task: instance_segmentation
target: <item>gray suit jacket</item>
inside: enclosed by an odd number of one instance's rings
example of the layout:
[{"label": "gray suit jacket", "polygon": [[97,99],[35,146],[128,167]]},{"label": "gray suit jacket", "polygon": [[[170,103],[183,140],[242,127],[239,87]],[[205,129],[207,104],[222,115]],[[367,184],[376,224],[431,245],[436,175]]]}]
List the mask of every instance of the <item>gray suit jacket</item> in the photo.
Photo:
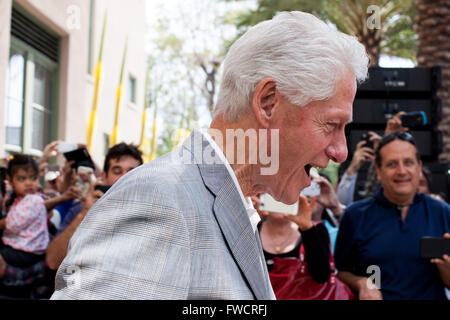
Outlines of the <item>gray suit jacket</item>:
[{"label": "gray suit jacket", "polygon": [[70,241],[68,253],[57,273],[56,280],[56,290],[51,299],[275,299],[269,280],[258,233],[254,233],[247,213],[232,179],[223,163],[205,164],[202,158],[202,151],[211,154],[212,147],[199,131],[195,131],[181,147],[166,155],[134,170],[122,177],[90,210]]}]

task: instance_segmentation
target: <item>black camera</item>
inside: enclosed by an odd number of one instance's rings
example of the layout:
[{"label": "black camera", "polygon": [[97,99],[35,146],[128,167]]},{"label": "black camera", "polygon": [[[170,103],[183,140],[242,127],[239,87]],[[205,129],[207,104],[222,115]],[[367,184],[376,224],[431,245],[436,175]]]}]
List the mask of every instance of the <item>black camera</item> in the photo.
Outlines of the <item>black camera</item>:
[{"label": "black camera", "polygon": [[105,193],[112,187],[108,185],[98,185],[94,187],[94,190],[99,190],[103,193]]},{"label": "black camera", "polygon": [[71,167],[75,169],[76,169],[80,166],[84,166],[89,167],[95,170],[95,167],[87,149],[85,148],[80,148],[73,151],[63,153],[67,161],[76,161],[72,165]]},{"label": "black camera", "polygon": [[410,128],[424,126],[426,126],[428,122],[427,121],[427,117],[424,111],[419,111],[417,112],[410,112],[405,115],[402,115],[400,118],[403,127]]},{"label": "black camera", "polygon": [[367,143],[363,145],[363,147],[367,147],[372,149],[374,148],[373,143],[374,142],[370,140],[370,135],[367,133],[365,133],[363,134],[361,139]]}]

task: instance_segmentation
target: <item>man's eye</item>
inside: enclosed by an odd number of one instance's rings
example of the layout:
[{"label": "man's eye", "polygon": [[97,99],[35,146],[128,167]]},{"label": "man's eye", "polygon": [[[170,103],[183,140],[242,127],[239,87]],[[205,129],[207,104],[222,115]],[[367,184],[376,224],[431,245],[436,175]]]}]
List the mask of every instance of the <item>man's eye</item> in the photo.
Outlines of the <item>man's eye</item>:
[{"label": "man's eye", "polygon": [[393,168],[397,165],[393,162],[391,162],[387,164],[387,167]]},{"label": "man's eye", "polygon": [[336,130],[339,126],[339,124],[338,123],[330,122],[329,121],[328,126],[331,130]]}]

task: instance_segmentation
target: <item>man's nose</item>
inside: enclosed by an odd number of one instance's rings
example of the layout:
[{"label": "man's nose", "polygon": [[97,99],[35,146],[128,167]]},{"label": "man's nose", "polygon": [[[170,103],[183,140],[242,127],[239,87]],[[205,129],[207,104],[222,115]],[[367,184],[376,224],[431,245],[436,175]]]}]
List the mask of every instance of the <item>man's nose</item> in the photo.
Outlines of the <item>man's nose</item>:
[{"label": "man's nose", "polygon": [[338,139],[333,140],[330,144],[326,149],[326,153],[329,158],[333,161],[339,163],[343,162],[347,159],[348,153],[347,144],[345,136],[345,135],[344,131],[339,137]]},{"label": "man's nose", "polygon": [[405,174],[407,173],[406,168],[402,163],[398,163],[400,164],[397,167],[397,172],[395,173],[400,174]]}]

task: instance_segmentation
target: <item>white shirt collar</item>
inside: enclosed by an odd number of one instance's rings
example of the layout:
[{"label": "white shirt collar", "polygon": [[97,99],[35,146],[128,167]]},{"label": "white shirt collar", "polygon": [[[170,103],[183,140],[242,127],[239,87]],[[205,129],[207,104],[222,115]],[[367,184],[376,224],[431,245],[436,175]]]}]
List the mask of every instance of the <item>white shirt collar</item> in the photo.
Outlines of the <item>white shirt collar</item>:
[{"label": "white shirt collar", "polygon": [[233,181],[238,191],[243,204],[249,217],[251,225],[253,229],[253,232],[256,232],[257,226],[261,219],[259,215],[254,207],[250,197],[248,197],[245,199],[241,188],[238,182],[237,178],[228,161],[222,151],[219,147],[207,132],[207,130],[201,130],[202,133],[206,140],[209,142],[220,159],[225,166]]}]

